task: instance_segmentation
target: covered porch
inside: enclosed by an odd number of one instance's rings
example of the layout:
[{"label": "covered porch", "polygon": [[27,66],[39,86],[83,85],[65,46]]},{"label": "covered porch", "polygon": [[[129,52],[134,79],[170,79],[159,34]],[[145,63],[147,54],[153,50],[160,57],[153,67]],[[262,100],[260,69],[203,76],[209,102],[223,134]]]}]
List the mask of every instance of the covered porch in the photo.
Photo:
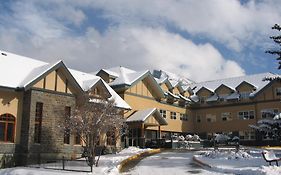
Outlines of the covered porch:
[{"label": "covered porch", "polygon": [[138,146],[143,148],[144,147],[149,144],[157,144],[159,139],[161,138],[161,126],[166,125],[168,124],[165,119],[161,116],[160,112],[155,108],[151,108],[149,109],[141,110],[137,111],[127,118],[127,123],[129,127],[129,132],[127,141],[126,145],[131,146]]}]

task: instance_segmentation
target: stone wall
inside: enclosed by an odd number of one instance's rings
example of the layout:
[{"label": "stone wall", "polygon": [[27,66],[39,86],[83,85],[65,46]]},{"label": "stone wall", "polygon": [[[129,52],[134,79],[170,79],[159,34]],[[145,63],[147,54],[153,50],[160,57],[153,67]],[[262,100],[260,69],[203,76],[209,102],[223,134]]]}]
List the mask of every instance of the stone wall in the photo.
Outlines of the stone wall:
[{"label": "stone wall", "polygon": [[[18,154],[19,159],[19,164],[33,162],[38,162],[36,159],[45,157],[50,158],[56,158],[64,156],[69,157],[73,156],[74,152],[78,154],[81,152],[81,146],[73,146],[74,139],[75,138],[71,137],[71,142],[68,146],[63,143],[64,132],[63,134],[63,129],[58,126],[61,125],[62,127],[64,117],[65,107],[70,106],[72,110],[75,108],[75,96],[68,94],[47,91],[41,90],[34,89],[27,91],[24,95],[23,112],[21,134],[21,141],[20,148]],[[43,112],[42,123],[41,142],[39,143],[34,143],[35,114],[36,110],[36,105],[37,101],[43,103]]]}]

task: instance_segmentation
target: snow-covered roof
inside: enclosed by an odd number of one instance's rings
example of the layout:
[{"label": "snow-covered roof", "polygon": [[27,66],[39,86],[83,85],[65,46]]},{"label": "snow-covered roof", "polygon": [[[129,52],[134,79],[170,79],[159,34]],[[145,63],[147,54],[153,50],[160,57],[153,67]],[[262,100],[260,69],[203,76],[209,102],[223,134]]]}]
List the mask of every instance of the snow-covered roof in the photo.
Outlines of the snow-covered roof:
[{"label": "snow-covered roof", "polygon": [[37,71],[34,70],[36,69],[40,69],[44,70],[51,66],[48,63],[32,59],[27,57],[21,56],[11,53],[4,51],[0,51],[0,81],[0,86],[12,88],[20,88],[24,86],[26,82],[32,81],[32,79],[38,75]]},{"label": "snow-covered roof", "polygon": [[240,85],[243,81],[245,81],[250,84],[257,88],[257,89],[250,94],[252,96],[254,95],[262,89],[269,83],[271,82],[267,81],[263,81],[265,77],[268,77],[277,75],[269,72],[265,73],[263,73],[251,75],[236,77],[223,79],[210,81],[203,82],[190,84],[190,87],[195,90],[193,91],[196,93],[203,87],[213,92],[220,86],[223,84],[224,85],[232,89],[236,89],[236,87]]},{"label": "snow-covered roof", "polygon": [[171,96],[172,98],[179,99],[179,96],[174,94],[169,91],[167,91],[166,94]]},{"label": "snow-covered roof", "polygon": [[115,100],[116,106],[127,109],[132,109],[113,89],[104,82],[101,78],[94,75],[71,69],[68,69],[61,60],[54,63],[48,63],[30,58],[3,51],[0,51],[0,86],[4,87],[13,88],[24,88],[39,78],[44,74],[58,67],[63,66],[70,78],[72,78],[76,86],[84,90],[87,90],[93,86],[99,81],[103,81],[102,82],[110,93],[112,98]]},{"label": "snow-covered roof", "polygon": [[206,102],[213,102],[218,100],[219,98],[217,94],[214,94],[214,95],[206,99]]},{"label": "snow-covered roof", "polygon": [[69,69],[73,76],[77,81],[84,91],[86,91],[93,87],[94,86],[99,82],[102,82],[104,86],[110,94],[111,95],[110,99],[114,100],[115,103],[117,107],[123,108],[126,109],[131,109],[131,108],[116,92],[101,78],[92,74],[90,74],[83,72],[71,69]]},{"label": "snow-covered roof", "polygon": [[126,88],[134,85],[138,82],[146,77],[148,77],[150,82],[149,84],[153,87],[157,89],[157,95],[162,98],[164,98],[164,93],[161,88],[158,84],[156,80],[152,75],[149,70],[141,71],[136,71],[120,66],[119,67],[115,67],[107,69],[103,69],[101,70],[109,72],[114,73],[114,75],[118,78],[116,78],[111,82],[108,84],[113,87],[119,86],[123,86],[123,85],[127,86]]},{"label": "snow-covered roof", "polygon": [[130,122],[144,122],[149,116],[154,115],[156,120],[157,120],[160,125],[166,125],[168,124],[166,120],[164,119],[156,108],[148,108],[150,109],[141,110],[136,112],[132,115],[125,121]]},{"label": "snow-covered roof", "polygon": [[112,82],[108,84],[111,86],[122,85],[131,85],[140,78],[144,75],[149,72],[148,70],[144,71],[139,71],[139,72],[120,66],[119,67],[115,67],[107,69],[102,69],[103,71],[108,73],[108,74],[113,76],[117,78]]},{"label": "snow-covered roof", "polygon": [[192,101],[186,97],[182,96],[184,95],[178,94],[179,97],[184,100],[188,102]]},{"label": "snow-covered roof", "polygon": [[236,92],[233,93],[226,97],[227,100],[231,100],[238,99],[240,98],[240,94]]}]

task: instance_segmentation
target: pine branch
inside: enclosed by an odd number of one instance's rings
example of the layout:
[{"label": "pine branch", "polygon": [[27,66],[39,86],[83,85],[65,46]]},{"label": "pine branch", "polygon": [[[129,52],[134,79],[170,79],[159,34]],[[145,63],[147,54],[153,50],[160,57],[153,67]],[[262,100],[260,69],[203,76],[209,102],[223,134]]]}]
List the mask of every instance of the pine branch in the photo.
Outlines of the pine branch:
[{"label": "pine branch", "polygon": [[271,28],[279,31],[281,30],[281,28],[279,24],[276,24]]}]

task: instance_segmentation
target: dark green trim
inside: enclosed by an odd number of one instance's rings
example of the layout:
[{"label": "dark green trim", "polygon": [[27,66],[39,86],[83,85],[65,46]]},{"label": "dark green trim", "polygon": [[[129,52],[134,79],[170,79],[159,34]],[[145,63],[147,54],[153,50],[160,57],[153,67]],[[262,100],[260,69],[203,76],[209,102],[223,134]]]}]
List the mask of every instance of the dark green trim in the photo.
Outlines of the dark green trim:
[{"label": "dark green trim", "polygon": [[38,88],[34,87],[31,87],[33,88],[29,88],[32,90],[44,92],[54,94],[66,96],[75,97],[75,95],[74,94],[70,94],[62,92],[55,91],[51,90]]}]

